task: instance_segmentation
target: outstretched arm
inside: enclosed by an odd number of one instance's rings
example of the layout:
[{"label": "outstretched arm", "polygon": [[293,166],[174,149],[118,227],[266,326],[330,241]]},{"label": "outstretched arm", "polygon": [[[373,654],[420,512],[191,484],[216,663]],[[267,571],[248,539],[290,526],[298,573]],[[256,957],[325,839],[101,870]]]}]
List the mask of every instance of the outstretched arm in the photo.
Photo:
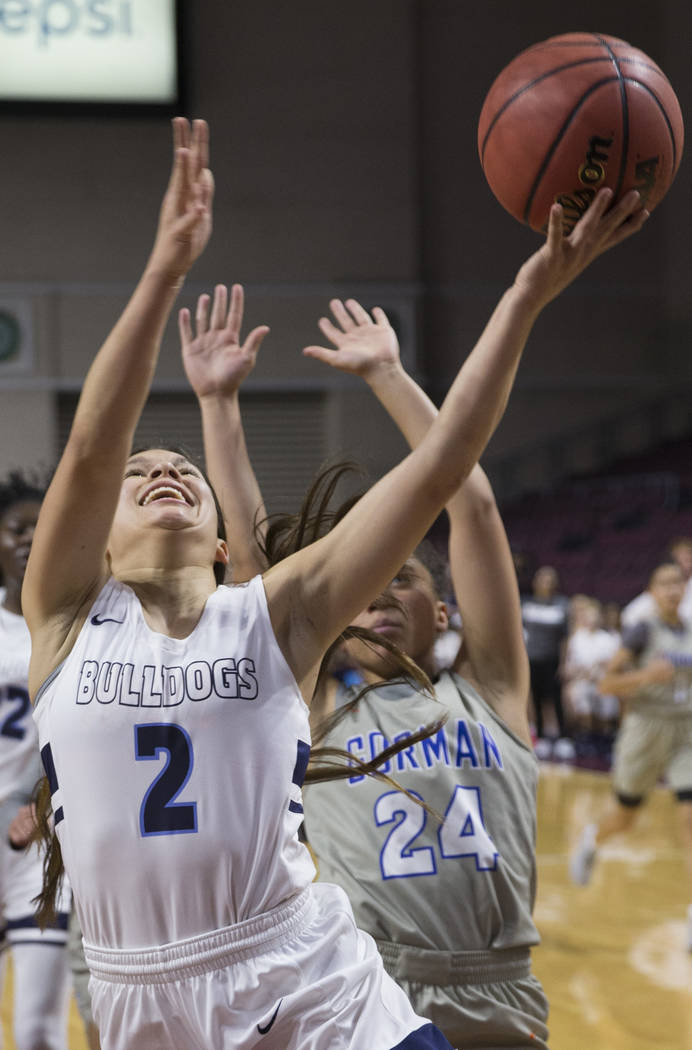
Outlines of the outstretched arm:
[{"label": "outstretched arm", "polygon": [[634,191],[611,209],[612,191],[602,190],[568,238],[562,236],[562,210],[558,204],[551,209],[547,241],[520,269],[511,288],[503,296],[472,353],[467,358],[436,419],[415,451],[376,484],[352,509],[328,536],[271,569],[264,578],[275,630],[290,667],[309,691],[321,652],[357,614],[386,585],[473,468],[504,411],[525,342],[540,311],[579,275],[596,257],[640,228],[646,216]]},{"label": "outstretched arm", "polygon": [[211,230],[212,177],[208,167],[208,135],[206,123],[195,120],[192,130],[184,118],[174,120],[174,158],[171,176],[162,204],[153,248],[139,283],[119,320],[99,351],[85,379],[68,441],[43,504],[26,573],[22,603],[33,637],[32,681],[38,684],[70,648],[80,610],[86,606],[107,576],[106,553],[107,541],[135,428],[149,391],[164,327],[186,274],[207,243]]},{"label": "outstretched arm", "polygon": [[[457,669],[477,684],[483,694],[515,731],[528,740],[528,662],[524,645],[518,589],[510,549],[489,481],[478,464],[446,505],[450,523],[449,555],[452,577],[464,628],[464,641]],[[401,365],[397,338],[383,311],[376,307],[372,317],[354,300],[333,300],[330,305],[336,324],[323,317],[319,325],[336,349],[309,347],[303,353],[345,372],[361,375],[413,448],[418,446],[438,415],[437,408]]]},{"label": "outstretched arm", "polygon": [[179,325],[183,360],[187,376],[200,404],[207,471],[220,503],[227,528],[231,575],[234,582],[243,582],[266,569],[266,562],[258,545],[255,524],[266,518],[262,496],[247,453],[239,405],[239,388],[254,366],[258,350],[270,328],[261,325],[252,330],[242,344],[240,340],[244,306],[243,288],[238,283],[232,286],[229,305],[227,287],[221,284],[216,286],[210,314],[210,297],[205,294],[198,298],[194,333],[189,309],[179,311]]},{"label": "outstretched arm", "polygon": [[624,702],[644,687],[652,685],[664,685],[669,683],[675,678],[675,668],[671,661],[662,657],[653,658],[646,665],[637,667],[635,652],[623,646],[614,654],[598,684],[599,692],[605,695],[612,694]]}]

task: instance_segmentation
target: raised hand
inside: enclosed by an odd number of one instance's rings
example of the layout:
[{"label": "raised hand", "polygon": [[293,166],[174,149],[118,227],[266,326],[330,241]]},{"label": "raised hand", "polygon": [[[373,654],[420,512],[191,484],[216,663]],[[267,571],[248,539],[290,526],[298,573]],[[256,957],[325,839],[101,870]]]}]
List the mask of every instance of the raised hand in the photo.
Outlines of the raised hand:
[{"label": "raised hand", "polygon": [[323,362],[339,370],[360,376],[367,380],[371,379],[375,373],[399,367],[400,361],[398,340],[382,308],[374,307],[371,317],[355,299],[347,299],[345,305],[338,299],[332,299],[329,304],[336,323],[323,316],[318,323],[320,330],[334,345],[334,349],[318,346],[304,347],[303,355]]},{"label": "raised hand", "polygon": [[589,264],[606,251],[625,240],[641,229],[649,214],[641,205],[639,193],[633,189],[611,208],[613,193],[609,188],[601,188],[587,210],[568,236],[563,236],[562,207],[555,203],[551,209],[546,240],[542,247],[522,265],[515,280],[515,287],[535,300],[536,309],[541,309],[573,281]]},{"label": "raised hand", "polygon": [[241,285],[233,284],[229,305],[226,285],[220,284],[215,287],[211,315],[209,310],[211,299],[207,293],[198,298],[195,320],[196,335],[193,331],[190,311],[186,308],[179,311],[179,327],[183,361],[187,377],[198,398],[220,395],[225,396],[236,392],[254,366],[258,350],[269,329],[266,325],[255,327],[241,345],[240,338],[244,309],[244,293]]},{"label": "raised hand", "polygon": [[184,277],[207,244],[211,233],[212,221],[213,177],[209,167],[209,143],[208,126],[204,120],[195,120],[191,126],[185,118],[177,117],[173,122],[174,159],[171,174],[160,211],[158,227],[149,267],[165,270],[175,277]]}]

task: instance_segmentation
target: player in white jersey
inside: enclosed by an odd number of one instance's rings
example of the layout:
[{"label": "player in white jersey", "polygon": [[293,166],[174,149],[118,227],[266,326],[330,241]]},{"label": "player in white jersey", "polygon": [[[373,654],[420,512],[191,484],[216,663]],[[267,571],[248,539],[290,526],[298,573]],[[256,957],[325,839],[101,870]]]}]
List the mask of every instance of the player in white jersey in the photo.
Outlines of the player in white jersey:
[{"label": "player in white jersey", "polygon": [[[414,1012],[402,991],[386,974],[371,938],[357,930],[344,892],[312,885],[314,868],[296,833],[302,807],[300,791],[310,743],[307,706],[325,650],[374,594],[381,590],[472,468],[502,413],[524,343],[537,314],[598,254],[638,230],[646,217],[635,192],[606,212],[612,196],[603,190],[573,234],[563,240],[560,207],[552,209],[547,242],[524,265],[462,369],[436,422],[414,453],[375,486],[329,534],[243,587],[217,587],[229,556],[210,485],[190,461],[164,447],[130,455],[133,435],[150,386],[165,323],[185,276],[210,236],[212,188],[205,123],[175,120],[176,156],[150,259],[128,305],[88,371],[68,441],[41,509],[22,595],[33,642],[30,685],[53,806],[56,840],[63,849],[84,934],[94,1011],[104,1050],[178,1050],[225,1048],[416,1050],[450,1047],[436,1028]],[[59,857],[53,850],[51,873],[58,871]]]},{"label": "player in white jersey", "polygon": [[[456,674],[437,673],[434,642],[448,627],[440,574],[427,549],[408,559],[390,584],[353,622],[370,632],[369,645],[360,640],[346,643],[350,665],[358,667],[370,690],[355,686],[335,693],[327,676],[312,701],[313,739],[368,761],[447,712],[447,723],[433,736],[407,748],[380,768],[415,797],[409,797],[355,770],[349,780],[310,785],[304,792],[305,824],[323,881],[339,884],[349,896],[358,925],[375,938],[387,968],[405,990],[416,1010],[432,1019],[452,1043],[468,1050],[481,1046],[546,1047],[547,1001],[530,967],[530,948],[540,940],[531,916],[535,892],[535,791],[538,772],[528,725],[529,676],[516,577],[507,540],[487,478],[478,465],[447,507],[451,524],[450,567],[465,630]],[[218,323],[225,315],[227,290],[217,286],[211,327],[204,319],[207,296],[197,305],[199,335],[193,340],[184,311],[181,328],[184,363],[202,406],[207,462],[221,462],[233,447],[234,490],[247,493],[247,500],[227,502],[234,559],[241,575],[261,568],[261,554],[239,513],[261,499],[241,438],[237,390],[254,362],[236,337],[242,315],[242,289],[232,289],[230,329]],[[362,375],[414,448],[432,425],[438,410],[401,367],[396,335],[379,310],[375,325],[355,300],[331,303],[339,329],[323,320],[322,329],[334,342],[337,350],[311,349],[309,354],[342,371]],[[394,643],[435,681],[435,697],[424,694],[415,682],[401,682],[401,666],[377,639]],[[211,420],[203,400],[224,374],[228,412]],[[445,817],[442,827],[418,805],[416,796]],[[272,562],[271,537],[263,545]]]},{"label": "player in white jersey", "polygon": [[28,689],[28,678],[31,644],[29,631],[21,612],[21,587],[43,493],[39,485],[15,471],[0,482],[0,569],[5,587],[0,613],[0,907],[4,937],[11,952],[14,978],[13,1035],[18,1050],[66,1050],[70,982],[65,949],[69,893],[63,893],[54,925],[42,932],[36,924],[34,898],[42,891],[42,860],[36,845],[24,849],[32,823],[30,799],[41,772],[37,730],[32,718]]}]

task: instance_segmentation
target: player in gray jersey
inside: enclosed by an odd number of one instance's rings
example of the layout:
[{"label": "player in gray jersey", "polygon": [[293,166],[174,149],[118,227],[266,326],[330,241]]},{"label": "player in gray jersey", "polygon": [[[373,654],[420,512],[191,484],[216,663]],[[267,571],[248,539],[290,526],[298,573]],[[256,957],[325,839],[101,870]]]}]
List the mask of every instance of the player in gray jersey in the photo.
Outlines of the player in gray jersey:
[{"label": "player in gray jersey", "polygon": [[[63,851],[84,935],[94,1013],[104,1050],[184,1050],[225,1046],[229,1050],[450,1050],[440,1030],[417,1013],[383,967],[371,937],[356,928],[346,894],[336,886],[313,884],[314,868],[297,834],[302,817],[302,787],[309,750],[308,708],[324,653],[368,601],[386,585],[473,468],[504,410],[524,344],[540,311],[596,257],[638,230],[647,216],[634,192],[612,207],[612,193],[602,190],[573,233],[563,239],[561,207],[552,207],[546,242],[524,263],[458,375],[435,422],[414,452],[375,485],[328,534],[240,587],[220,586],[229,551],[211,486],[190,459],[167,447],[131,452],[133,436],[149,390],[166,321],[185,277],[210,237],[213,182],[207,163],[207,124],[174,121],[175,157],[151,255],[128,305],[88,370],[70,434],[39,516],[22,598],[32,637],[30,684],[55,821],[42,914],[47,910]],[[227,320],[200,310],[197,322],[203,345]]]},{"label": "player in gray jersey", "polygon": [[[570,872],[574,883],[585,885],[590,881],[599,847],[614,835],[628,830],[634,825],[640,807],[660,779],[664,777],[678,804],[683,849],[692,900],[692,624],[680,617],[680,606],[685,593],[686,580],[679,566],[671,562],[658,566],[650,576],[648,588],[656,612],[646,619],[623,629],[621,646],[612,659],[599,685],[601,692],[619,697],[625,709],[615,744],[612,774],[613,795],[608,809],[599,820],[585,827],[570,860]],[[687,926],[687,945],[692,952],[692,907],[690,903]]]},{"label": "player in gray jersey", "polygon": [[[346,643],[350,658],[373,688],[362,696],[357,685],[336,695],[325,688],[313,702],[313,731],[321,745],[343,749],[366,762],[445,713],[447,723],[433,736],[416,743],[379,767],[411,795],[356,771],[349,780],[310,785],[304,792],[306,835],[317,857],[320,879],[345,888],[359,925],[375,938],[388,970],[406,991],[415,1008],[433,1019],[453,1044],[472,1050],[477,1047],[546,1047],[548,1002],[538,981],[531,973],[530,948],[540,940],[531,916],[536,889],[535,844],[537,767],[528,725],[529,674],[517,584],[511,554],[488,480],[478,465],[447,507],[450,525],[449,564],[463,627],[463,643],[453,671],[438,672],[434,656],[435,640],[449,626],[441,589],[420,552],[407,560],[390,583],[352,623],[395,644],[434,680],[434,696],[426,695],[414,682],[399,681],[400,671],[387,650],[356,639]],[[320,325],[336,349],[310,349],[309,355],[343,371],[361,375],[415,449],[437,416],[434,405],[401,367],[397,338],[380,311],[375,311],[376,325],[355,301],[331,303],[336,325],[324,319]],[[419,805],[418,798],[442,818],[441,822]]]}]

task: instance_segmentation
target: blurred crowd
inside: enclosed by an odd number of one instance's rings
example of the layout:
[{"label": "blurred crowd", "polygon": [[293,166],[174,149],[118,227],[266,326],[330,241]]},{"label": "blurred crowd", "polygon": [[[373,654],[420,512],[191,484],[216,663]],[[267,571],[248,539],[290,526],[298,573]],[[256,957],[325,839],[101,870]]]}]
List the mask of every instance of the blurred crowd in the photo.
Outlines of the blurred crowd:
[{"label": "blurred crowd", "polygon": [[[589,768],[610,769],[613,743],[621,719],[621,704],[617,697],[602,691],[600,684],[608,666],[622,644],[622,632],[656,617],[658,606],[646,578],[655,565],[642,567],[643,590],[624,606],[614,601],[603,601],[591,594],[564,594],[557,570],[551,565],[541,565],[527,576],[525,556],[515,551],[515,565],[520,582],[524,635],[531,668],[531,724],[536,754],[540,760],[573,763]],[[678,566],[683,577],[684,589],[678,609],[682,621],[692,622],[692,536],[674,538],[663,551],[660,562]],[[452,610],[449,631],[437,642],[436,653],[439,667],[449,666],[454,659],[462,638],[462,627],[459,614]]]}]

